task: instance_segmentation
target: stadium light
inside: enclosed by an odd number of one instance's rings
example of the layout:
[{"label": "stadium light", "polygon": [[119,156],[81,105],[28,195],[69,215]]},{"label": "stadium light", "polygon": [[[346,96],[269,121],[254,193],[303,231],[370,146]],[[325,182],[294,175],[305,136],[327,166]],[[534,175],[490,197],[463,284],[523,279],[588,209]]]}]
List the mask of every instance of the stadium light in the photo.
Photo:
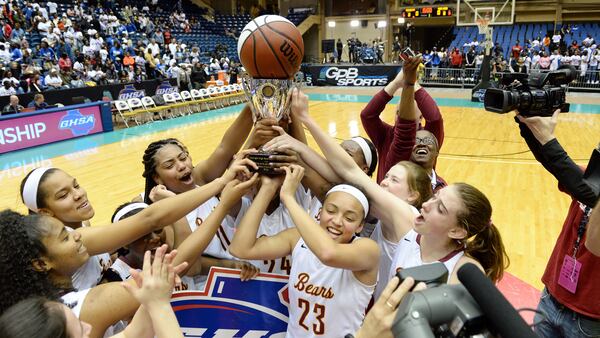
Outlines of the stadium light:
[{"label": "stadium light", "polygon": [[335,27],[336,27],[336,22],[334,21],[328,21],[328,27],[332,28]]},{"label": "stadium light", "polygon": [[357,20],[352,20],[350,23],[351,27],[358,27],[359,25],[359,21]]},{"label": "stadium light", "polygon": [[397,20],[398,24],[404,24],[405,22],[405,18],[401,17],[400,16]]},{"label": "stadium light", "polygon": [[387,26],[387,21],[382,20],[377,22],[379,23],[377,24],[378,28],[383,28]]}]

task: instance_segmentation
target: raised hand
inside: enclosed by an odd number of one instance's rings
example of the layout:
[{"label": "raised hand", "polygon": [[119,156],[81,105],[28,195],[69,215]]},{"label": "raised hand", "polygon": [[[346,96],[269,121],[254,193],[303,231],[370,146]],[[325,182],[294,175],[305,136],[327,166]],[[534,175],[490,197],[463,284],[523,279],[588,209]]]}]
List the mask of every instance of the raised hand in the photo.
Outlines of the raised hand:
[{"label": "raised hand", "polygon": [[558,116],[562,110],[558,109],[554,111],[553,116],[539,116],[525,117],[519,114],[516,115],[520,122],[524,123],[531,131],[537,140],[543,145],[555,138],[554,131],[558,122]]},{"label": "raised hand", "polygon": [[249,146],[257,148],[261,147],[263,145],[279,135],[277,131],[272,128],[274,126],[278,126],[278,121],[273,118],[262,118],[256,122],[253,130],[249,138]]},{"label": "raised hand", "polygon": [[258,173],[254,173],[251,178],[245,181],[241,181],[237,179],[237,178],[227,183],[225,187],[222,191],[220,197],[220,202],[232,206],[251,190],[255,186],[258,181]]},{"label": "raised hand", "polygon": [[136,283],[137,287],[129,283],[123,282],[122,284],[141,304],[146,305],[163,302],[167,304],[170,300],[172,291],[174,287],[176,274],[175,269],[171,263],[176,253],[172,254],[166,254],[167,249],[167,245],[163,245],[156,250],[154,259],[151,263],[151,252],[147,250],[144,256],[143,268],[141,272],[134,269],[130,270],[132,277]]},{"label": "raised hand", "polygon": [[149,194],[149,197],[152,202],[156,202],[163,199],[177,195],[175,193],[167,189],[166,186],[160,184],[152,188],[152,189]]},{"label": "raised hand", "polygon": [[294,117],[301,121],[305,121],[308,116],[308,109],[309,103],[308,96],[301,91],[297,88],[294,88],[291,93],[292,97],[291,104],[291,111]]},{"label": "raised hand", "polygon": [[417,79],[417,73],[418,67],[422,61],[421,56],[416,56],[414,57],[410,57],[405,60],[403,66],[402,71],[404,74],[404,80],[405,84],[412,85],[416,83]]},{"label": "raised hand", "polygon": [[257,151],[254,149],[246,149],[235,155],[233,160],[228,169],[223,175],[222,178],[227,182],[231,181],[236,178],[242,181],[248,179],[252,176],[250,169],[258,170],[258,166],[252,161],[245,157],[249,154]]},{"label": "raised hand", "polygon": [[304,175],[304,168],[298,165],[293,164],[283,168],[285,170],[286,174],[284,181],[281,188],[280,195],[281,199],[284,200],[284,197],[294,197],[300,183]]},{"label": "raised hand", "polygon": [[280,151],[284,149],[290,149],[299,152],[305,145],[285,132],[284,129],[278,126],[274,126],[273,129],[277,131],[279,135],[264,145],[263,149],[267,151]]}]

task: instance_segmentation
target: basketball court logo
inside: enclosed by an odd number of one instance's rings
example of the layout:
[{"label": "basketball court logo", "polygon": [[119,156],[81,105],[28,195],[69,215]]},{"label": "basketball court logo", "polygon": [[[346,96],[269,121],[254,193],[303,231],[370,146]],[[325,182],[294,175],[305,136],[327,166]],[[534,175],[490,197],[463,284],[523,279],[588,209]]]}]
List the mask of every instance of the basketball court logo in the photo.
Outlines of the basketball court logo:
[{"label": "basketball court logo", "polygon": [[288,320],[288,276],[261,273],[254,279],[244,282],[240,281],[240,274],[239,270],[212,268],[209,274],[204,292],[174,292],[171,303],[183,331],[186,337],[272,337],[285,337]]},{"label": "basketball court logo", "polygon": [[59,123],[59,129],[70,129],[74,137],[75,136],[79,136],[86,135],[94,128],[95,124],[95,118],[93,114],[87,115],[83,115],[77,108],[72,110],[68,110],[66,115],[62,117]]}]

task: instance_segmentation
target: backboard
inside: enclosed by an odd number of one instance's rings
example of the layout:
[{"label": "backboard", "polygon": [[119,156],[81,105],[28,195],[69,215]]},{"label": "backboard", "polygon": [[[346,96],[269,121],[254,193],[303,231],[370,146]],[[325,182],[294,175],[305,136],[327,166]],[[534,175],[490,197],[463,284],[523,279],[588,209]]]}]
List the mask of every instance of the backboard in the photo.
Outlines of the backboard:
[{"label": "backboard", "polygon": [[456,15],[456,26],[475,26],[478,24],[478,20],[486,19],[490,21],[490,25],[510,25],[514,23],[515,4],[516,0],[499,0],[495,1],[483,0],[457,0]]}]

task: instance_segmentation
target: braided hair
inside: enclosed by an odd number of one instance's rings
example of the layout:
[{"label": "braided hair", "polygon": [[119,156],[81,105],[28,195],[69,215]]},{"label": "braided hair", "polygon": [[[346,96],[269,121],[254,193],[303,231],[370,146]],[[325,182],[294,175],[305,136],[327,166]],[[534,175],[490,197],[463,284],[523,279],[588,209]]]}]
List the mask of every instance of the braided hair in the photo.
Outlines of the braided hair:
[{"label": "braided hair", "polygon": [[142,163],[144,164],[144,171],[142,175],[145,179],[145,183],[144,202],[151,205],[152,202],[149,197],[150,192],[157,184],[153,177],[156,175],[156,168],[157,164],[155,160],[155,156],[158,151],[167,145],[176,145],[183,151],[187,154],[189,154],[188,149],[178,140],[174,138],[168,138],[157,141],[150,143],[144,152]]},{"label": "braided hair", "polygon": [[48,253],[42,241],[47,235],[47,229],[44,223],[45,216],[35,215],[24,216],[9,209],[0,212],[0,264],[5,272],[0,275],[0,314],[11,306],[29,297],[38,296],[46,297],[52,300],[57,299],[59,291],[52,283],[47,272],[36,271],[31,263]]}]

